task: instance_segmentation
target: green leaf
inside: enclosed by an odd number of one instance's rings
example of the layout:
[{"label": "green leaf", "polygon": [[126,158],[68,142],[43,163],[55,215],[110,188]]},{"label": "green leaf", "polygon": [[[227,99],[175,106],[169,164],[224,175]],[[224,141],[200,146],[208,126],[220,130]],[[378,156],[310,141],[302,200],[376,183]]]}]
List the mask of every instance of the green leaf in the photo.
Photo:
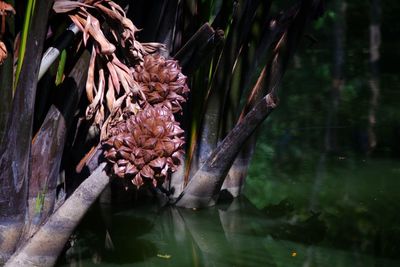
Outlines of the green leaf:
[{"label": "green leaf", "polygon": [[63,78],[65,66],[67,55],[67,53],[65,49],[61,52],[60,60],[59,62],[57,71],[55,84],[58,86],[63,80]]},{"label": "green leaf", "polygon": [[25,14],[23,27],[21,35],[20,45],[18,57],[17,66],[15,76],[13,93],[15,93],[15,91],[18,81],[22,66],[26,49],[27,39],[30,26],[32,17],[33,17],[36,0],[28,0],[28,2],[27,9]]}]

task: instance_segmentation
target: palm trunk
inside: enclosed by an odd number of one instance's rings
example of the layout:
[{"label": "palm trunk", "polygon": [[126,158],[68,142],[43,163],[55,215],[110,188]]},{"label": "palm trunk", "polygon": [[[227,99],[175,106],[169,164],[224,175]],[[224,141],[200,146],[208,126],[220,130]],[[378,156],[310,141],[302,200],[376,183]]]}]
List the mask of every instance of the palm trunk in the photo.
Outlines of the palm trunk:
[{"label": "palm trunk", "polygon": [[225,177],[236,156],[240,150],[241,146],[245,141],[253,132],[256,128],[273,110],[276,106],[272,96],[268,94],[246,115],[242,123],[237,124],[234,128],[221,143],[215,151],[211,155],[203,165],[196,173],[190,181],[178,200],[176,204],[178,207],[193,208],[205,207],[215,205],[222,185]]},{"label": "palm trunk", "polygon": [[302,1],[301,5],[296,15],[289,28],[278,43],[270,70],[271,73],[269,81],[269,93],[254,105],[253,109],[239,122],[220,144],[208,158],[199,170],[195,174],[181,195],[176,204],[178,206],[188,208],[192,208],[205,207],[215,205],[222,185],[231,165],[245,142],[251,135],[264,119],[268,117],[277,105],[276,98],[280,80],[290,58],[291,58],[305,27],[314,15],[316,10],[319,6],[319,1],[315,2],[311,1]]},{"label": "palm trunk", "polygon": [[[278,69],[277,68],[274,56],[268,60],[270,49],[273,44],[278,43],[282,39],[290,24],[289,22],[295,18],[297,9],[295,7],[278,19],[272,18],[268,22],[259,46],[256,51],[256,57],[250,69],[247,73],[244,83],[244,93],[248,91],[248,97],[239,117],[239,123],[243,118],[265,94],[267,94],[269,88],[273,88],[278,86],[283,76],[287,63],[278,63],[282,65],[282,71],[273,71]],[[226,190],[233,197],[238,197],[243,189],[249,166],[256,145],[257,137],[255,132],[246,142],[231,167],[225,180],[221,190]],[[252,84],[256,84],[252,88]]]},{"label": "palm trunk", "polygon": [[50,217],[42,227],[38,230],[36,234],[21,247],[6,264],[5,267],[18,266],[38,266],[45,267],[54,265],[65,244],[75,228],[90,207],[109,183],[109,178],[105,170],[106,163],[102,163],[78,188]]},{"label": "palm trunk", "polygon": [[225,122],[221,119],[223,114],[227,98],[231,87],[232,75],[235,69],[237,61],[242,51],[243,46],[247,41],[253,20],[260,1],[256,0],[245,1],[243,6],[234,7],[232,23],[223,48],[221,53],[218,57],[214,76],[212,79],[203,112],[204,116],[201,124],[202,126],[198,133],[199,139],[196,150],[194,154],[193,160],[190,165],[190,171],[189,178],[193,176],[201,165],[205,162],[208,157],[217,146],[218,142],[224,137],[220,130]]},{"label": "palm trunk", "polygon": [[0,256],[1,260],[6,260],[12,253],[15,249],[24,223],[25,213],[27,207],[28,179],[30,175],[30,158],[34,107],[37,84],[37,80],[44,40],[47,29],[47,20],[50,8],[53,1],[50,0],[46,1],[38,1],[35,11],[35,15],[32,21],[30,33],[27,44],[27,49],[24,62],[13,100],[12,110],[7,123],[7,129],[3,141],[3,145],[0,149]]},{"label": "palm trunk", "polygon": [[0,98],[2,102],[0,109],[0,147],[2,144],[2,140],[5,133],[6,125],[8,117],[10,113],[12,101],[13,71],[13,63],[12,65],[13,59],[11,52],[8,57],[4,63],[0,67],[0,85],[1,83],[0,92]]},{"label": "palm trunk", "polygon": [[39,131],[35,137],[32,146],[32,172],[29,182],[28,211],[28,222],[26,226],[25,239],[34,234],[38,228],[52,213],[56,199],[56,190],[65,143],[69,126],[71,123],[72,119],[85,85],[89,58],[89,54],[85,53],[76,64],[70,75],[66,78],[60,91],[68,91],[68,96],[60,96],[61,102],[59,105],[52,105]]},{"label": "palm trunk", "polygon": [[[177,53],[175,57],[180,63],[184,74],[188,76],[192,74],[204,63],[209,60],[216,48],[222,43],[223,37],[220,31],[216,31],[206,22]],[[181,159],[182,164],[178,168],[178,169],[172,176],[169,185],[167,186],[172,193],[172,198],[175,199],[181,194],[185,186],[185,178],[186,162],[191,162],[185,158]],[[183,121],[188,123],[182,126],[187,129],[191,127],[190,123],[194,123],[194,121],[188,119],[195,115],[195,106],[191,109],[187,109],[184,115]],[[188,106],[192,106],[197,104],[195,97],[203,92],[192,92],[192,97],[189,101]],[[191,157],[193,150],[189,148],[188,150],[187,157]],[[195,142],[195,137],[189,143],[191,142]],[[198,99],[202,99],[201,95]]]},{"label": "palm trunk", "polygon": [[[255,136],[253,134],[245,144],[233,163],[223,184],[221,190],[226,190],[233,197],[237,197],[241,194],[242,188],[244,184],[250,162],[254,151],[256,140]],[[246,113],[247,114],[249,108],[254,106],[254,102],[260,99],[265,92],[267,88],[265,86],[266,71],[264,67],[261,73],[259,78],[254,87],[248,103],[243,110],[241,115],[239,118],[239,123],[243,118]]]}]

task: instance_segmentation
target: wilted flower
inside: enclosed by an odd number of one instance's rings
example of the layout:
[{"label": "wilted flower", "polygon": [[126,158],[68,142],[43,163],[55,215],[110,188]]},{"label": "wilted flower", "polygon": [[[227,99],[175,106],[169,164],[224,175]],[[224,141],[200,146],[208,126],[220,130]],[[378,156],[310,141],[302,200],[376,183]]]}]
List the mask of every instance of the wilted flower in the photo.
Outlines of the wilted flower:
[{"label": "wilted flower", "polygon": [[164,107],[149,107],[135,114],[126,119],[117,121],[115,124],[109,123],[114,126],[108,132],[109,136],[102,142],[105,153],[105,157],[112,165],[112,172],[118,177],[131,179],[138,188],[145,183],[146,179],[156,186],[158,181],[162,182],[167,178],[168,174],[175,171],[179,163],[183,152],[182,148],[184,143],[183,138],[183,131],[179,126],[170,110]]},{"label": "wilted flower", "polygon": [[170,109],[174,113],[181,112],[182,108],[181,105],[186,99],[189,89],[186,83],[187,77],[181,72],[181,68],[176,60],[166,59],[159,55],[145,55],[143,65],[135,65],[134,78],[141,85],[141,89],[145,96],[148,103],[153,106],[164,106]]}]

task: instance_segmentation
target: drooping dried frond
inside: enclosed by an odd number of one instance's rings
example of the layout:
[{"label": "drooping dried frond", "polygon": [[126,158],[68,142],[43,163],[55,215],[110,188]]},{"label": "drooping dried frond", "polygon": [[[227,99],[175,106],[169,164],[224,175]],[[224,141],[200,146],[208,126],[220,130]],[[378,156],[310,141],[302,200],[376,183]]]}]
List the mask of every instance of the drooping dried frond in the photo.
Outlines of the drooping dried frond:
[{"label": "drooping dried frond", "polygon": [[[0,38],[5,32],[5,26],[6,28],[5,21],[5,16],[6,16],[10,13],[14,14],[16,13],[12,5],[2,1],[0,1],[0,15],[2,18],[0,24],[1,22]],[[5,44],[0,40],[0,65],[2,65],[8,55],[7,49]]]},{"label": "drooping dried frond", "polygon": [[164,106],[170,109],[174,113],[181,112],[182,109],[181,104],[186,101],[186,99],[189,89],[186,82],[187,78],[181,71],[181,68],[176,60],[166,59],[159,55],[145,55],[143,65],[138,65],[135,67],[134,78],[139,82],[148,103],[153,106]]},{"label": "drooping dried frond", "polygon": [[146,100],[140,86],[133,76],[133,69],[135,65],[142,64],[145,56],[151,53],[155,53],[161,49],[164,45],[157,43],[146,43],[142,44],[135,39],[135,35],[138,30],[119,5],[112,1],[96,0],[75,1],[61,0],[56,0],[54,4],[53,9],[58,13],[67,13],[70,18],[83,33],[83,41],[86,46],[89,39],[93,40],[92,54],[89,67],[86,88],[87,97],[90,103],[86,112],[86,118],[91,121],[100,128],[104,128],[103,123],[110,121],[106,119],[107,114],[112,113],[115,108],[126,108],[123,104],[115,105],[115,100],[123,97],[143,106]]},{"label": "drooping dried frond", "polygon": [[0,42],[0,65],[3,64],[4,60],[7,58],[8,52],[7,54],[7,49],[5,45],[1,40]]},{"label": "drooping dried frond", "polygon": [[102,143],[105,150],[105,157],[112,165],[112,173],[121,178],[128,178],[132,180],[132,183],[139,187],[147,180],[152,182],[153,186],[157,186],[157,182],[162,182],[167,178],[168,174],[176,171],[176,167],[180,162],[180,158],[183,152],[182,148],[184,143],[182,135],[183,131],[175,120],[173,115],[169,109],[161,107],[149,107],[144,110],[139,111],[136,115],[132,115],[123,120],[116,120],[116,123],[111,122],[112,127],[109,131],[109,135]]},{"label": "drooping dried frond", "polygon": [[83,33],[83,42],[86,46],[91,39],[92,52],[89,64],[86,92],[89,103],[86,112],[86,118],[94,123],[100,130],[100,140],[105,152],[105,157],[112,166],[112,170],[116,177],[129,178],[139,188],[146,180],[151,181],[154,186],[167,178],[168,174],[175,171],[183,152],[183,131],[175,120],[173,113],[182,112],[181,104],[185,101],[189,90],[186,84],[186,77],[182,73],[177,61],[166,59],[158,55],[153,55],[163,49],[164,45],[157,43],[141,43],[135,39],[135,34],[139,31],[125,13],[123,9],[111,0],[86,0],[78,3],[73,1],[57,0],[54,6],[55,12],[66,13]]},{"label": "drooping dried frond", "polygon": [[91,6],[84,3],[78,1],[60,0],[54,0],[53,9],[56,13],[64,13],[72,11],[80,7],[86,7],[90,8]]},{"label": "drooping dried frond", "polygon": [[86,111],[86,119],[91,120],[99,129],[103,128],[104,123],[110,121],[106,118],[108,114],[112,113],[115,108],[125,108],[132,105],[125,106],[120,104],[115,106],[116,99],[123,97],[141,106],[145,106],[146,100],[145,94],[142,92],[141,87],[134,78],[133,73],[134,66],[138,64],[143,64],[145,56],[163,49],[164,45],[157,43],[141,43],[135,39],[135,35],[138,30],[131,20],[127,18],[124,10],[117,4],[112,1],[96,0],[73,1],[63,0],[56,0],[53,7],[54,11],[58,13],[67,13],[70,18],[83,33],[83,41],[86,46],[89,39],[93,40],[92,56],[90,61],[86,86],[86,93],[90,104]]},{"label": "drooping dried frond", "polygon": [[6,13],[11,13],[15,15],[16,13],[12,5],[3,1],[0,1],[0,14],[1,16],[6,15],[8,14]]}]

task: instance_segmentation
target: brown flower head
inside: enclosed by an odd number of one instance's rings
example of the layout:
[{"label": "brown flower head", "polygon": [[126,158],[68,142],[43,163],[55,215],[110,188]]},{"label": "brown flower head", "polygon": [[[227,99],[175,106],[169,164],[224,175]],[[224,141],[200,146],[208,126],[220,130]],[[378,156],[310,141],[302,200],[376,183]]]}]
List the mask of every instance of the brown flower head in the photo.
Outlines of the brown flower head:
[{"label": "brown flower head", "polygon": [[189,89],[186,83],[187,77],[182,74],[180,66],[176,60],[166,59],[159,55],[145,55],[143,64],[135,66],[134,75],[135,80],[139,83],[148,103],[152,106],[163,106],[169,108],[174,113],[181,112],[182,109],[181,104],[186,101],[186,99]]},{"label": "brown flower head", "polygon": [[125,120],[119,120],[113,127],[109,132],[109,136],[102,142],[105,152],[105,158],[113,165],[112,172],[119,177],[132,179],[133,184],[139,187],[147,180],[152,182],[155,187],[158,181],[163,181],[169,173],[176,171],[177,166],[183,153],[183,131],[179,126],[170,110],[164,107],[149,107],[144,110],[139,111],[136,115],[132,115]]}]

